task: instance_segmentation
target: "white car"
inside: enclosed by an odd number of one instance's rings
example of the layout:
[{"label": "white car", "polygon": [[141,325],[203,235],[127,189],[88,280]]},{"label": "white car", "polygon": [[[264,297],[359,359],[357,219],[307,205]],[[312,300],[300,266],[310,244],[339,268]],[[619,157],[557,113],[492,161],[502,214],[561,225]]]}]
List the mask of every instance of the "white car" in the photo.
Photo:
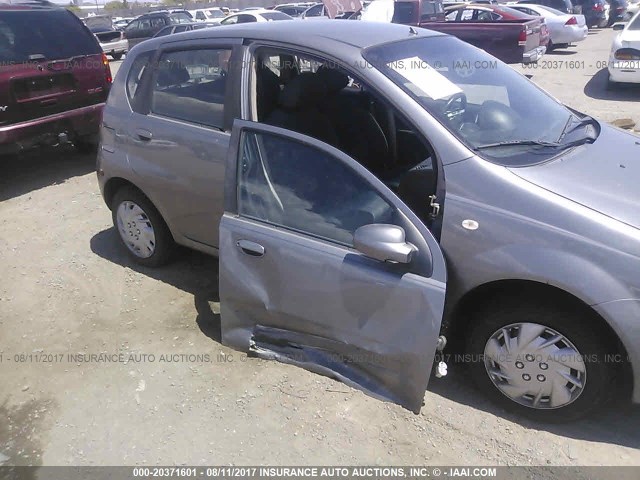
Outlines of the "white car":
[{"label": "white car", "polygon": [[210,8],[208,9],[202,9],[190,10],[188,11],[192,17],[195,22],[220,23],[220,21],[226,17],[223,11],[219,8]]},{"label": "white car", "polygon": [[584,15],[578,14],[568,14],[552,8],[545,6],[533,4],[513,4],[509,7],[533,16],[542,16],[550,33],[550,41],[546,51],[550,51],[556,48],[564,48],[574,43],[584,40],[588,34],[588,29]]},{"label": "white car", "polygon": [[219,25],[227,25],[243,23],[262,22],[282,20],[293,20],[294,18],[282,12],[264,9],[255,9],[247,10],[234,14],[228,16],[221,21]]},{"label": "white car", "polygon": [[621,82],[628,83],[640,83],[640,12],[637,12],[627,24],[617,23],[613,25],[613,30],[622,30],[615,38],[612,45],[608,66],[609,75],[608,80],[608,86],[612,87],[617,83]]},{"label": "white car", "polygon": [[639,10],[640,12],[640,0],[629,0],[628,3],[625,18],[628,19],[632,18]]}]

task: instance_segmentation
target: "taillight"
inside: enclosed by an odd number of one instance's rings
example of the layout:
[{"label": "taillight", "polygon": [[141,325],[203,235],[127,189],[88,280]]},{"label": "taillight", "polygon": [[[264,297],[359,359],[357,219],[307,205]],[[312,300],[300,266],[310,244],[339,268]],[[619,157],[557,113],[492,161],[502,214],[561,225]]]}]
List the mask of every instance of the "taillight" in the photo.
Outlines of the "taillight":
[{"label": "taillight", "polygon": [[112,82],[112,76],[108,59],[105,53],[102,53],[102,61],[104,68],[105,77],[105,81],[109,84],[113,83]]},{"label": "taillight", "polygon": [[595,4],[592,6],[592,10],[595,11],[600,12],[604,11],[604,6],[601,4]]},{"label": "taillight", "polygon": [[623,48],[616,51],[613,57],[618,60],[640,60],[640,51],[633,49],[627,48]]},{"label": "taillight", "polygon": [[523,28],[520,33],[518,38],[518,42],[519,46],[525,46],[527,37],[526,28]]},{"label": "taillight", "polygon": [[573,16],[564,24],[567,25],[577,25],[578,23],[576,17],[573,17]]}]

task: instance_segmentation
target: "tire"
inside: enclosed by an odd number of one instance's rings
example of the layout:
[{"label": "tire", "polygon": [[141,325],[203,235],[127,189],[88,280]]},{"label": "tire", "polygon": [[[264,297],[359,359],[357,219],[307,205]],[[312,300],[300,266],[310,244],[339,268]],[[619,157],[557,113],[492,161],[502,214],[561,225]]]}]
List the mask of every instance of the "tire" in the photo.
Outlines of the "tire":
[{"label": "tire", "polygon": [[556,47],[556,46],[550,39],[546,51],[547,53],[553,51]]},{"label": "tire", "polygon": [[114,61],[117,61],[121,59],[123,55],[122,53],[112,53],[111,56]]},{"label": "tire", "polygon": [[[137,189],[128,186],[122,188],[117,191],[111,204],[113,223],[121,243],[134,262],[147,267],[158,267],[168,263],[175,248],[175,244],[171,234],[166,224],[157,210],[149,200]],[[140,234],[142,229],[143,234],[137,237],[135,233]]]},{"label": "tire", "polygon": [[[469,364],[470,373],[478,388],[495,401],[510,410],[540,422],[557,423],[571,421],[585,416],[605,403],[614,390],[615,376],[605,357],[609,353],[615,353],[615,348],[609,345],[607,333],[586,312],[556,304],[535,304],[524,301],[516,301],[488,304],[474,314],[467,341],[467,352],[473,360]],[[520,336],[535,339],[525,343],[529,348],[519,349],[517,345],[512,343],[508,355],[500,342],[506,336],[514,341]],[[557,338],[558,333],[562,338],[542,350],[532,347],[538,342],[543,343]],[[568,380],[567,374],[582,383],[582,388]],[[549,359],[553,354],[558,359],[566,359],[563,364]],[[489,368],[493,368],[499,375],[489,376]],[[501,379],[501,374],[508,374],[511,381]],[[562,354],[557,353],[559,348],[566,348]],[[499,358],[501,363],[495,364],[493,358]],[[570,363],[575,369],[565,367]]]}]

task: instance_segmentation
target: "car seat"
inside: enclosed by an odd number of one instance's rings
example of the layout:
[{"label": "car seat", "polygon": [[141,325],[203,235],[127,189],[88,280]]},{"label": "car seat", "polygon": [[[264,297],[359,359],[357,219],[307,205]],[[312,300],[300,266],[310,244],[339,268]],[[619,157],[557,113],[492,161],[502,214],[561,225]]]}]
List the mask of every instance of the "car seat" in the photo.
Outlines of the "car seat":
[{"label": "car seat", "polygon": [[333,146],[339,146],[337,134],[329,119],[318,107],[319,103],[326,101],[327,91],[322,81],[311,72],[303,72],[296,76],[286,84],[279,96],[277,108],[270,113],[266,119],[265,123],[295,131],[318,139]]},{"label": "car seat", "polygon": [[322,103],[322,110],[329,118],[335,127],[342,149],[356,160],[374,173],[380,173],[385,170],[389,157],[389,148],[387,140],[382,129],[371,112],[340,96],[339,92],[348,86],[349,77],[335,68],[322,65],[315,73],[325,86],[329,94],[328,98]]}]

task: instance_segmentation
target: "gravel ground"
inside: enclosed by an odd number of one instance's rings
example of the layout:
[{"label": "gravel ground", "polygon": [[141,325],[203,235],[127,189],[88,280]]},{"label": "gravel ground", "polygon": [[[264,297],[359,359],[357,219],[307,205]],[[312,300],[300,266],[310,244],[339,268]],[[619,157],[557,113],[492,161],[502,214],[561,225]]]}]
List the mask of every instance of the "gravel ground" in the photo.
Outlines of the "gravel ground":
[{"label": "gravel ground", "polygon": [[[19,465],[218,464],[491,465],[640,465],[639,409],[628,406],[615,407],[589,420],[562,426],[539,425],[504,412],[478,396],[463,373],[454,368],[446,379],[433,379],[420,416],[373,399],[342,384],[288,365],[243,356],[220,345],[217,288],[217,260],[188,251],[169,267],[153,271],[132,265],[118,246],[109,213],[99,195],[92,158],[60,148],[3,160],[0,194],[0,464]],[[595,62],[606,61],[613,31],[597,31],[578,47],[546,56],[545,60],[584,60],[584,67],[526,69],[534,81],[571,106],[608,121],[624,117],[640,122],[640,88],[625,88],[610,93],[604,89],[605,76]],[[78,358],[78,353],[95,354],[94,359]]]}]

